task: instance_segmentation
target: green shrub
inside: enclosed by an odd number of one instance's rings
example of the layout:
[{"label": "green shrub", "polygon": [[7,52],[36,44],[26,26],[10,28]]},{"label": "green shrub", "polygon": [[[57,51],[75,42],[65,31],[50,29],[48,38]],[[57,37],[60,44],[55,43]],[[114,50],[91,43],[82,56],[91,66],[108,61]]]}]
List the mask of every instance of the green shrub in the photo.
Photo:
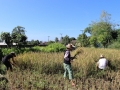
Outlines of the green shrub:
[{"label": "green shrub", "polygon": [[39,46],[35,46],[29,50],[33,51],[41,51],[41,47]]},{"label": "green shrub", "polygon": [[31,52],[31,51],[34,52],[60,52],[65,50],[65,46],[63,44],[57,43],[53,43],[45,47],[36,46],[31,48],[20,48],[22,49],[14,48],[10,48],[12,49],[5,48],[1,50],[0,51],[0,58],[1,58],[6,55],[9,54],[9,53],[14,51],[16,54],[24,53]]},{"label": "green shrub", "polygon": [[53,43],[51,44],[46,47],[45,47],[44,51],[47,52],[60,52],[65,50],[65,46],[63,44],[57,43]]},{"label": "green shrub", "polygon": [[120,42],[116,42],[112,43],[112,44],[107,47],[109,48],[116,49],[120,49]]},{"label": "green shrub", "polygon": [[2,75],[6,74],[7,69],[5,65],[1,63],[0,64],[0,74],[4,74]]}]

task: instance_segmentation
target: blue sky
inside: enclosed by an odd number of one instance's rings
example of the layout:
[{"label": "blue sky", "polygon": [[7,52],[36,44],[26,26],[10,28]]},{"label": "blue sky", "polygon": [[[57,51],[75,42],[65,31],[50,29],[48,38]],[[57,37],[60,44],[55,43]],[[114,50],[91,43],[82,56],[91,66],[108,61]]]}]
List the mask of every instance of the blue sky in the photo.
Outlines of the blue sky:
[{"label": "blue sky", "polygon": [[46,41],[48,40],[48,36],[50,36],[49,39],[51,40],[55,40],[55,36],[56,37],[60,38],[62,33],[62,36],[68,35],[69,37],[73,37],[77,38],[82,32],[83,31],[79,31],[84,29],[92,22],[90,21],[95,21],[99,20],[100,15],[103,10],[111,14],[112,20],[115,20],[116,23],[120,23],[120,12],[119,8],[120,4],[120,0],[0,0],[0,32],[9,32],[11,33],[14,27],[18,26],[22,26],[25,27],[26,32],[25,32],[29,40],[35,39],[34,40]]}]

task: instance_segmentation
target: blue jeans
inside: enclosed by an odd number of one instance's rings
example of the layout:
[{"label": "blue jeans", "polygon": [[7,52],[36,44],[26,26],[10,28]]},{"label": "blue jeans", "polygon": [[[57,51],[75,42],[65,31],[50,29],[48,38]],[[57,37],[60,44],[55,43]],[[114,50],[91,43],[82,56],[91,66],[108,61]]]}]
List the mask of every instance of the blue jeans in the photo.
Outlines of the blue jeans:
[{"label": "blue jeans", "polygon": [[69,75],[69,77],[70,80],[73,79],[73,74],[72,69],[70,64],[67,64],[63,63],[64,69],[65,70],[64,73],[64,79],[67,75],[67,71]]}]

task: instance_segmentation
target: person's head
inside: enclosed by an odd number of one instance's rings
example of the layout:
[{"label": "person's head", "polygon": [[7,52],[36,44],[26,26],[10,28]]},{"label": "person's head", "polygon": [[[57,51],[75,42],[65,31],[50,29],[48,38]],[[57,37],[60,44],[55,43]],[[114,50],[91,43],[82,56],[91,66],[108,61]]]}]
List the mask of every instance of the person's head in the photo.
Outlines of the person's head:
[{"label": "person's head", "polygon": [[16,57],[16,56],[15,52],[11,52],[10,54],[14,57]]},{"label": "person's head", "polygon": [[103,56],[101,53],[100,58],[104,58],[104,54]]},{"label": "person's head", "polygon": [[66,45],[67,50],[72,50],[73,48],[72,44],[67,44],[69,45]]}]

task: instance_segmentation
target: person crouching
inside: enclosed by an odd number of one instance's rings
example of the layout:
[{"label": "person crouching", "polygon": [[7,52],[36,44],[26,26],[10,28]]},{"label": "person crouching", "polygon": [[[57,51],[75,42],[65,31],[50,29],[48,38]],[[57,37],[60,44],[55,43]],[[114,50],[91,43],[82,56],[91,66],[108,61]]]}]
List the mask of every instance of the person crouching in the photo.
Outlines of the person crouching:
[{"label": "person crouching", "polygon": [[13,52],[11,52],[11,53],[7,55],[2,59],[2,63],[7,67],[7,70],[11,69],[9,70],[13,71],[12,66],[10,62],[10,59],[12,59],[13,63],[15,63],[14,58],[15,56],[16,58],[16,54]]},{"label": "person crouching", "polygon": [[108,60],[102,55],[100,55],[100,58],[96,65],[97,70],[100,69],[101,70],[105,70],[108,64]]}]

